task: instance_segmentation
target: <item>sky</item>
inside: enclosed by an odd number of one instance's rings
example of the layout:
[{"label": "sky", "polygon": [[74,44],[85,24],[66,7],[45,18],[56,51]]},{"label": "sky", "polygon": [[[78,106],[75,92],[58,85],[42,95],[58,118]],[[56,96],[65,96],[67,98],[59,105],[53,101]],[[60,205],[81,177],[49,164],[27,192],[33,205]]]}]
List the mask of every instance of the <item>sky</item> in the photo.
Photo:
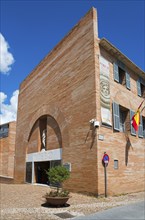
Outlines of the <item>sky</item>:
[{"label": "sky", "polygon": [[19,87],[22,82],[48,53],[58,44],[61,40],[79,21],[90,9],[91,7],[95,7],[97,9],[98,17],[98,23],[99,39],[104,37],[108,40],[132,61],[141,69],[145,71],[145,0],[71,0],[55,0],[51,1],[47,0],[0,0],[1,7],[0,8],[1,12],[0,39],[0,121],[1,124],[16,120],[17,112],[17,103],[19,91]]}]

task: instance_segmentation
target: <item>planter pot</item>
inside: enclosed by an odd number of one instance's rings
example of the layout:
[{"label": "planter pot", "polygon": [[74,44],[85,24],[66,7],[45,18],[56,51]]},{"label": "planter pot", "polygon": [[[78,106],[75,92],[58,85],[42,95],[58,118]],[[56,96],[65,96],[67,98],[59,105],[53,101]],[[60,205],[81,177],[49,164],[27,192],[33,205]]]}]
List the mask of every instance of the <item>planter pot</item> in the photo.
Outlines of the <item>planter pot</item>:
[{"label": "planter pot", "polygon": [[44,196],[44,197],[49,205],[56,206],[61,206],[65,205],[69,198],[70,197],[50,197]]}]

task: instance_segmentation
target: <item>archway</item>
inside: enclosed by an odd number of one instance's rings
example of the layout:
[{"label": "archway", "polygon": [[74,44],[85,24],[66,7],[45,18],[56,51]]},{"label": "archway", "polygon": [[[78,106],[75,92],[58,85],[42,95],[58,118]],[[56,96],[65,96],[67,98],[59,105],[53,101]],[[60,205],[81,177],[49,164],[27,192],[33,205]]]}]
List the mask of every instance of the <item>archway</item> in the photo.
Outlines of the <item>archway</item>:
[{"label": "archway", "polygon": [[[62,156],[62,148],[65,144],[66,142],[68,147],[68,134],[65,120],[60,111],[57,111],[57,115],[55,110],[55,118],[49,114],[38,115],[38,111],[35,116],[35,122],[33,119],[33,126],[31,121],[30,123],[31,127],[28,137],[28,143],[26,152],[26,182],[34,183],[38,183],[49,184],[47,177],[46,179],[46,174],[45,170],[47,170],[51,167],[61,164]],[[43,113],[45,112],[41,112],[41,114]]]},{"label": "archway", "polygon": [[60,128],[57,122],[52,116],[48,115],[44,115],[40,117],[39,117],[34,124],[30,132],[28,139],[28,145],[27,152],[28,154],[31,153],[47,150],[51,150],[59,148],[62,148],[62,137]]}]

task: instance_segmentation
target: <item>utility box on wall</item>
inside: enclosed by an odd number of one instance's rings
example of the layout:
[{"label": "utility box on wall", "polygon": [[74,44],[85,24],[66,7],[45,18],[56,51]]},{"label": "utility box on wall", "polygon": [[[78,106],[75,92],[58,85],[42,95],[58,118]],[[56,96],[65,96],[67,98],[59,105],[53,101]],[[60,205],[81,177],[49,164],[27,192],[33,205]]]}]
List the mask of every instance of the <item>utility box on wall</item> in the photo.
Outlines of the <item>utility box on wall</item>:
[{"label": "utility box on wall", "polygon": [[118,160],[114,160],[114,169],[118,169],[119,168],[118,165]]},{"label": "utility box on wall", "polygon": [[71,163],[64,163],[63,165],[67,170],[71,172]]}]

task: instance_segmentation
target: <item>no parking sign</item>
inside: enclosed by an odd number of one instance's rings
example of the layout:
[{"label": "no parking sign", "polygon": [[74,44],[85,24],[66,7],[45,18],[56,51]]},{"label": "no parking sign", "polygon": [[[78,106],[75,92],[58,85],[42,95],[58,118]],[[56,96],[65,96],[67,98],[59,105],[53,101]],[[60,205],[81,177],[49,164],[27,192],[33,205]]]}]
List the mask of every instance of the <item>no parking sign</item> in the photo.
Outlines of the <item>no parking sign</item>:
[{"label": "no parking sign", "polygon": [[110,159],[108,154],[104,153],[102,160],[105,166],[108,166],[109,160]]},{"label": "no parking sign", "polygon": [[109,161],[109,156],[108,153],[107,155],[105,151],[102,159],[102,160],[104,167],[104,172],[105,186],[105,197],[107,197],[107,168]]}]

